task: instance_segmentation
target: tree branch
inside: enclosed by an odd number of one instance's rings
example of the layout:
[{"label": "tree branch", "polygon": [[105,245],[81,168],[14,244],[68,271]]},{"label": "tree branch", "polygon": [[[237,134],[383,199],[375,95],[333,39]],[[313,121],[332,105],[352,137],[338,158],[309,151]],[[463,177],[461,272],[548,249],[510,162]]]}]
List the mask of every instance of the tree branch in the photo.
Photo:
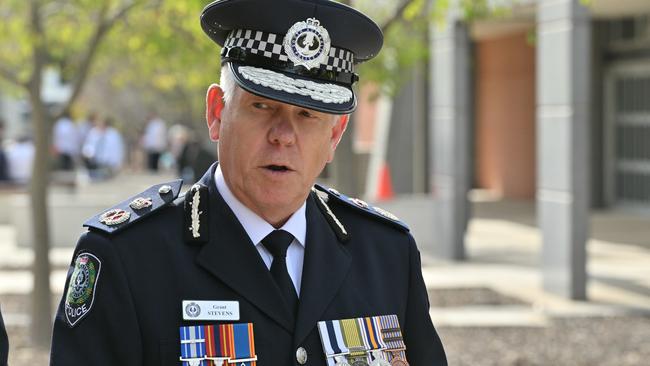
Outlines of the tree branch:
[{"label": "tree branch", "polygon": [[21,87],[28,87],[27,83],[21,81],[16,74],[7,68],[2,65],[0,65],[0,77],[11,83]]},{"label": "tree branch", "polygon": [[73,83],[72,93],[65,106],[57,115],[55,119],[60,118],[65,111],[69,110],[80,94],[82,90],[89,73],[92,62],[103,39],[111,28],[120,20],[124,18],[139,2],[133,1],[121,8],[112,15],[108,16],[108,2],[101,8],[97,27],[93,35],[89,40],[88,47],[79,63],[78,70],[76,77]]},{"label": "tree branch", "polygon": [[414,2],[414,0],[402,0],[402,1],[391,18],[387,19],[380,27],[383,33],[385,34],[390,27],[401,18],[402,15],[405,10],[410,4]]}]

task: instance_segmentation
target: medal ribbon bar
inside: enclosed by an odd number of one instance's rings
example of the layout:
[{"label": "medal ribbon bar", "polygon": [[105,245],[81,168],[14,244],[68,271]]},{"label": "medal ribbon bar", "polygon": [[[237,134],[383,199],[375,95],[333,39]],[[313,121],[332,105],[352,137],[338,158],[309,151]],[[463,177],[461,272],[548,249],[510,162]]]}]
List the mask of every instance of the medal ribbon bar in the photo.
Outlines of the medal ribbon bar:
[{"label": "medal ribbon bar", "polygon": [[345,356],[349,353],[344,341],[340,322],[336,320],[328,320],[318,322],[318,328],[321,340],[327,361],[328,366],[335,366],[337,358]]},{"label": "medal ribbon bar", "polygon": [[183,366],[227,366],[232,363],[241,366],[256,366],[257,359],[255,352],[252,322],[237,324],[204,325],[180,327],[181,361]]},{"label": "medal ribbon bar", "polygon": [[350,351],[348,358],[351,364],[365,362],[366,366],[369,361],[368,349],[364,343],[362,336],[362,332],[357,318],[353,319],[348,319],[340,320],[342,329],[343,329],[344,338],[346,345]]},{"label": "medal ribbon bar", "polygon": [[180,327],[180,332],[181,354],[180,360],[183,366],[208,366],[205,360],[205,339],[203,326],[189,326],[185,327]]},{"label": "medal ribbon bar", "polygon": [[404,343],[398,318],[396,315],[387,315],[378,317],[381,329],[382,337],[386,345],[389,361],[393,364],[408,365],[405,353],[406,347]]}]

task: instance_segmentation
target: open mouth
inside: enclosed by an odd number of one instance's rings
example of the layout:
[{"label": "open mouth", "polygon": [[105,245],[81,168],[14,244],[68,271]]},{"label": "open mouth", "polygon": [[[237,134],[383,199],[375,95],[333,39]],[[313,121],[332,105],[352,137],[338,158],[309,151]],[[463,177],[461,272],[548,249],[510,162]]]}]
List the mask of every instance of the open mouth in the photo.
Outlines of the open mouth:
[{"label": "open mouth", "polygon": [[265,168],[274,172],[287,172],[292,170],[286,166],[282,165],[266,165]]}]

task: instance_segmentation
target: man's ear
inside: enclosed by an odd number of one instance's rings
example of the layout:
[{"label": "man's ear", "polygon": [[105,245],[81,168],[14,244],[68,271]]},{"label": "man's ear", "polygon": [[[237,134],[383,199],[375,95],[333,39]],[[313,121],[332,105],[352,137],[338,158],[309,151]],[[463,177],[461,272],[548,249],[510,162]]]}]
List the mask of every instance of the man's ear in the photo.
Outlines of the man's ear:
[{"label": "man's ear", "polygon": [[207,91],[206,100],[206,120],[211,140],[218,141],[222,114],[224,106],[224,93],[221,87],[216,84],[211,84]]},{"label": "man's ear", "polygon": [[333,126],[331,138],[331,145],[330,154],[328,158],[328,163],[332,161],[334,157],[334,153],[339,143],[342,138],[347,126],[349,119],[349,115],[343,115],[336,118],[335,126]]}]

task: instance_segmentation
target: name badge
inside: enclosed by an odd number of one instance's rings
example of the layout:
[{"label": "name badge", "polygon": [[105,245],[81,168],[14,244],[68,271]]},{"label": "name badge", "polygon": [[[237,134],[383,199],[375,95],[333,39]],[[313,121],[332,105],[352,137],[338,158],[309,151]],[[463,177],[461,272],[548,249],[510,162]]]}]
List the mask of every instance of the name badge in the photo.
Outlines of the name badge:
[{"label": "name badge", "polygon": [[208,301],[186,300],[182,301],[183,320],[201,320],[224,321],[236,321],[240,320],[239,305],[239,301]]}]

